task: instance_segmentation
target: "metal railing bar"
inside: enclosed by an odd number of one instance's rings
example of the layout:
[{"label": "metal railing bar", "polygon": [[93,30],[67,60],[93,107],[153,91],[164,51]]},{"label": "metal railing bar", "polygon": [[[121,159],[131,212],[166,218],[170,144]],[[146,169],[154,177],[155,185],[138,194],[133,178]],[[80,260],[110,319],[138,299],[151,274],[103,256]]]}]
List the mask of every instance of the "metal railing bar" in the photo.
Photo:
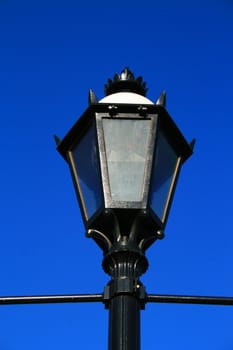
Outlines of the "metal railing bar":
[{"label": "metal railing bar", "polygon": [[58,303],[66,303],[87,302],[103,302],[103,294],[82,294],[78,295],[49,295],[27,296],[10,296],[0,297],[0,305],[6,305],[27,304],[37,304]]},{"label": "metal railing bar", "polygon": [[206,296],[192,296],[172,295],[163,295],[147,294],[146,298],[146,302],[163,303],[171,303],[190,304],[194,304],[213,305],[233,305],[233,297],[226,297]]},{"label": "metal railing bar", "polygon": [[[69,295],[48,295],[26,296],[6,296],[0,297],[0,305],[34,304],[62,303],[92,302],[104,302],[105,300],[103,294],[73,294]],[[146,303],[150,302],[157,303],[177,303],[182,304],[217,305],[233,305],[233,297],[227,297],[205,296],[196,296],[174,295],[167,295],[151,294],[147,294],[145,298]]]}]

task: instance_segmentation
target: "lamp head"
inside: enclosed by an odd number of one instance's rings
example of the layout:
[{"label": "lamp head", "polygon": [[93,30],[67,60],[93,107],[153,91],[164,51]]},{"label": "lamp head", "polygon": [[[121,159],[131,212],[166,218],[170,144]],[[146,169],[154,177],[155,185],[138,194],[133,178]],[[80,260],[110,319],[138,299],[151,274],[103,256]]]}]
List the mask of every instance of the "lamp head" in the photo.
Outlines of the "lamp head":
[{"label": "lamp head", "polygon": [[84,222],[87,230],[88,236],[92,236],[103,250],[109,250],[112,245],[122,242],[122,248],[127,240],[143,250],[147,249],[156,239],[162,238],[178,177],[182,164],[191,156],[193,149],[187,142],[165,108],[165,93],[162,94],[155,104],[145,97],[147,91],[146,84],[141,77],[135,78],[133,73],[126,67],[119,75],[115,74],[113,80],[109,79],[105,87],[105,97],[99,103],[92,89],[89,94],[90,105],[64,138],[57,143],[57,149],[69,164]]}]

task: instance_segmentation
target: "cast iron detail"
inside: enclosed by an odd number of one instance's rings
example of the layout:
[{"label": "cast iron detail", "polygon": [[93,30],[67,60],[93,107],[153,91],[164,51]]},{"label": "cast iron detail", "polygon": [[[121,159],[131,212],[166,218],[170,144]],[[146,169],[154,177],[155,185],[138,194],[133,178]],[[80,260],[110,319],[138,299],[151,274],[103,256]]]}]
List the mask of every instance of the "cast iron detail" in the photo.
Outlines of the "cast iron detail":
[{"label": "cast iron detail", "polygon": [[[105,288],[104,297],[105,306],[108,308],[111,299],[120,295],[130,295],[136,297],[139,301],[141,310],[145,305],[145,289],[139,279],[141,275],[145,273],[148,268],[148,261],[145,255],[146,250],[157,238],[161,238],[161,234],[153,231],[151,227],[146,227],[145,223],[147,215],[146,212],[139,211],[130,217],[130,210],[127,215],[123,220],[122,212],[118,213],[117,211],[109,210],[104,216],[102,225],[97,229],[89,229],[86,236],[93,238],[102,249],[104,254],[102,265],[104,271],[111,276],[111,280]],[[104,230],[107,226],[108,230]]]},{"label": "cast iron detail", "polygon": [[105,256],[110,253],[121,251],[133,251],[144,255],[146,250],[155,242],[155,240],[164,238],[164,233],[160,230],[156,231],[153,220],[150,220],[148,213],[143,210],[128,210],[106,210],[100,218],[94,223],[93,228],[91,227],[87,230],[86,235],[88,238],[92,237],[102,250]]},{"label": "cast iron detail", "polygon": [[112,245],[108,252],[104,256],[102,266],[104,271],[111,276],[111,280],[105,288],[104,296],[104,300],[106,308],[109,308],[110,302],[112,299],[121,295],[126,295],[135,297],[139,300],[140,308],[144,310],[145,304],[145,289],[139,279],[142,274],[145,273],[148,267],[148,261],[144,253],[135,240],[131,240],[130,236],[120,236],[120,239]]},{"label": "cast iron detail", "polygon": [[88,102],[89,106],[93,104],[99,103],[98,102],[98,100],[93,90],[91,88],[89,91],[88,98]]},{"label": "cast iron detail", "polygon": [[110,275],[113,279],[122,278],[126,278],[128,277],[133,279],[138,277],[145,273],[148,267],[148,263],[147,259],[142,251],[135,244],[129,243],[128,237],[123,236],[120,241],[114,244],[111,248],[108,253],[104,255],[103,263],[102,264],[104,271]]},{"label": "cast iron detail", "polygon": [[156,102],[156,105],[160,105],[164,107],[165,109],[166,105],[166,93],[164,90],[160,95]]},{"label": "cast iron detail", "polygon": [[106,96],[114,93],[121,92],[133,92],[139,94],[143,96],[146,96],[147,90],[146,86],[146,82],[143,82],[143,80],[141,76],[135,78],[134,74],[132,73],[128,67],[127,67],[120,73],[122,74],[118,74],[116,73],[113,78],[114,79],[108,79],[108,81],[106,85],[105,83],[104,91]]}]

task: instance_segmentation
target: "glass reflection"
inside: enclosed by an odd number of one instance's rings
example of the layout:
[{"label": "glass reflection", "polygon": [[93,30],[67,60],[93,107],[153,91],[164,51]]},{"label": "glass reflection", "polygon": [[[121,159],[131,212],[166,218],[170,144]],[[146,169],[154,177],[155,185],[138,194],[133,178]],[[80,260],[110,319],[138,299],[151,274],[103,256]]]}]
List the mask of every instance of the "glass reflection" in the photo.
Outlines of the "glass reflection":
[{"label": "glass reflection", "polygon": [[101,182],[97,158],[96,143],[96,139],[95,132],[93,127],[91,127],[84,136],[78,144],[73,150],[72,154],[80,187],[84,201],[87,216],[90,218],[102,204],[101,186]]},{"label": "glass reflection", "polygon": [[106,155],[110,189],[112,200],[119,201],[140,201],[142,198],[147,150],[150,125],[150,120],[120,119],[110,119],[104,118],[103,123]]},{"label": "glass reflection", "polygon": [[151,206],[156,215],[163,221],[164,219],[166,204],[173,178],[176,168],[177,160],[177,156],[175,152],[164,136],[160,131],[158,135],[156,150],[153,169],[152,178],[152,184],[151,193],[152,191],[151,200]]}]

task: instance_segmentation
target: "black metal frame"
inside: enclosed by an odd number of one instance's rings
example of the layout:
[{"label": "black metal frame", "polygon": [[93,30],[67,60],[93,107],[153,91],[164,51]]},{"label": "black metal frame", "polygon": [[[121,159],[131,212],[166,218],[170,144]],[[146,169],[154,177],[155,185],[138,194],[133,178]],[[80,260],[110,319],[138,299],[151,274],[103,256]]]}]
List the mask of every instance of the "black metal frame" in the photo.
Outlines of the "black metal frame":
[{"label": "black metal frame", "polygon": [[[147,221],[146,225],[156,232],[161,232],[164,230],[171,205],[180,169],[182,164],[192,153],[192,148],[187,142],[164,107],[159,105],[111,104],[98,103],[90,106],[74,125],[65,137],[59,144],[57,149],[69,164],[76,192],[86,229],[103,230],[111,230],[111,225],[108,225],[109,221],[109,214],[113,213],[118,220],[123,221],[118,217],[130,218],[130,222],[139,215],[144,217],[144,223]],[[143,119],[151,120],[152,125],[148,147],[148,157],[146,164],[143,194],[142,202],[120,202],[111,200],[106,163],[102,118]],[[100,169],[99,170],[102,182],[102,196],[103,204],[92,217],[88,217],[79,184],[77,172],[72,156],[72,151],[79,142],[85,133],[92,125],[96,129],[97,149],[97,156],[99,161]],[[154,153],[156,146],[154,138],[159,129],[161,129],[178,156],[177,166],[166,202],[164,213],[162,220],[149,208],[149,199],[150,191],[149,187],[154,158]],[[124,225],[128,224],[124,218]]]},{"label": "black metal frame", "polygon": [[142,116],[146,116],[148,114],[156,114],[160,116],[159,120],[160,126],[165,131],[169,138],[171,144],[176,144],[176,148],[178,153],[182,154],[182,158],[183,162],[191,156],[192,152],[192,148],[187,142],[182,134],[164,107],[160,105],[155,105],[122,104],[114,104],[114,105],[103,103],[98,103],[90,105],[87,109],[57,146],[57,150],[63,157],[67,162],[67,151],[71,149],[73,145],[77,143],[88,128],[90,124],[94,119],[95,113],[106,113],[112,116],[118,113],[138,113]]},{"label": "black metal frame", "polygon": [[[183,160],[181,155],[180,154],[171,142],[169,135],[169,125],[163,125],[163,123],[161,123],[161,118],[159,118],[158,123],[157,133],[162,132],[166,138],[166,139],[170,145],[174,148],[176,153],[177,153],[177,159],[175,168],[167,197],[163,212],[162,218],[159,218],[156,214],[152,209],[149,204],[151,200],[152,192],[153,191],[149,190],[149,198],[147,206],[147,210],[149,210],[150,214],[158,226],[159,230],[163,231],[166,225],[167,220],[171,206],[176,187],[178,180],[179,175],[182,165]],[[154,152],[156,152],[157,148],[157,144],[155,144]],[[155,162],[155,154],[153,154],[153,158],[152,161]],[[153,178],[153,171],[151,174],[151,178]],[[154,164],[152,164],[152,172],[153,170]],[[158,138],[157,137],[156,142],[158,142]],[[164,130],[164,127],[168,128]],[[152,186],[152,184],[149,185]]]},{"label": "black metal frame", "polygon": [[[81,138],[89,128],[93,127],[95,129],[96,145],[98,149],[98,145],[96,129],[96,121],[94,117],[93,120],[89,121],[89,122],[84,130],[81,130],[81,134],[79,135],[78,139],[73,142],[66,154],[67,159],[70,169],[73,182],[75,189],[76,194],[79,204],[84,222],[86,227],[89,227],[89,223],[92,222],[95,217],[98,217],[99,213],[103,211],[104,205],[104,199],[102,195],[102,205],[94,215],[90,217],[88,216],[87,211],[86,205],[83,196],[79,182],[79,178],[78,171],[76,168],[75,163],[73,156],[73,150],[78,144]],[[101,175],[99,165],[99,152],[97,151],[98,164],[97,165],[100,178],[101,178]]]},{"label": "black metal frame", "polygon": [[165,227],[168,217],[172,202],[178,180],[179,175],[181,168],[182,163],[182,159],[183,158],[179,157],[177,159],[175,170],[173,174],[173,175],[169,191],[162,218],[163,227]]}]

